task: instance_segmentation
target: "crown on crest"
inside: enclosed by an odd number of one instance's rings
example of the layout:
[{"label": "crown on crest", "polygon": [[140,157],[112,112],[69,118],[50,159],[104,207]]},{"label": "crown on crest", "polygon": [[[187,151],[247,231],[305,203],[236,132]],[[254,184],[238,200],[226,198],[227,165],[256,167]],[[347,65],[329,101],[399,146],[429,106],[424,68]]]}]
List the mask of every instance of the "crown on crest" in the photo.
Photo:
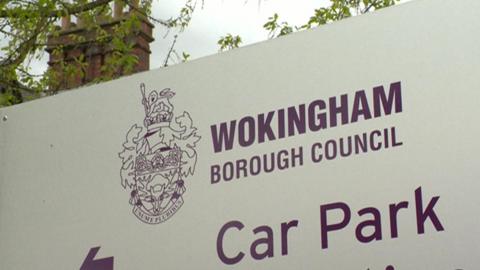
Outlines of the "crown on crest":
[{"label": "crown on crest", "polygon": [[135,164],[135,171],[137,176],[151,174],[170,170],[179,168],[182,164],[181,159],[181,150],[176,146],[172,148],[168,147],[160,149],[155,152],[151,154],[145,155],[141,154],[136,157]]}]

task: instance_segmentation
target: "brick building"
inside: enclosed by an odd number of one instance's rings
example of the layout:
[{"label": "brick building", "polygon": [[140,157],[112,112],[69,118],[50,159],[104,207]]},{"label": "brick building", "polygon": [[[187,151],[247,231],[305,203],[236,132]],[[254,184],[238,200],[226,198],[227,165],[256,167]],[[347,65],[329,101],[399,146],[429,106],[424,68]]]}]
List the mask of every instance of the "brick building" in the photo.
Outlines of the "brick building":
[{"label": "brick building", "polygon": [[[150,65],[149,58],[151,53],[150,48],[150,44],[154,39],[152,36],[152,31],[154,26],[138,8],[138,1],[132,1],[128,7],[125,6],[125,1],[114,1],[113,12],[113,16],[98,16],[96,20],[101,28],[106,34],[102,42],[98,42],[97,31],[88,28],[81,18],[81,14],[77,16],[75,23],[69,15],[62,18],[60,31],[59,35],[49,36],[47,50],[49,57],[48,65],[55,72],[58,79],[58,85],[52,85],[53,90],[62,90],[75,88],[93,81],[97,78],[102,75],[102,67],[113,52],[113,47],[110,42],[112,39],[112,34],[116,27],[117,27],[130,16],[136,16],[140,22],[138,27],[134,29],[133,33],[126,37],[126,42],[133,42],[133,49],[132,53],[139,59],[133,69],[133,73],[149,70]],[[83,63],[83,72],[80,72],[76,75],[67,77],[62,68],[62,63],[80,66],[76,62],[82,54],[84,56]],[[114,77],[126,75],[123,70],[116,70]],[[60,54],[55,49],[58,44],[63,45],[63,49]]]}]

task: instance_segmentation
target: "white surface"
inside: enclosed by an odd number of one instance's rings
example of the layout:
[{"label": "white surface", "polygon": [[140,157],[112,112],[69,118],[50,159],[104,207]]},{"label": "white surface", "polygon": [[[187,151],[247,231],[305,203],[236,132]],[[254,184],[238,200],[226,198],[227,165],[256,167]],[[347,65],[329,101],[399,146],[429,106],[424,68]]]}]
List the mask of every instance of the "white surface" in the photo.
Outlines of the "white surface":
[{"label": "white surface", "polygon": [[[0,110],[0,118],[8,114],[8,120],[0,123],[0,269],[78,269],[91,246],[103,246],[96,258],[115,256],[115,270],[130,269],[361,269],[382,270],[392,264],[396,270],[415,269],[475,269],[479,266],[480,219],[476,213],[480,204],[478,154],[480,150],[478,121],[480,93],[478,72],[480,68],[479,1],[465,0],[461,6],[454,0],[424,0],[340,22],[329,26],[160,70],[154,70],[103,84]],[[128,202],[129,194],[121,187],[119,173],[121,162],[118,156],[130,125],[143,122],[144,113],[138,88],[141,82],[146,83],[148,90],[169,87],[177,93],[173,100],[177,114],[188,110],[202,137],[198,151],[199,158],[195,175],[187,178],[184,206],[170,221],[154,226],[142,223],[133,216]],[[347,93],[351,96],[355,91],[381,85],[387,86],[394,81],[402,81],[403,113],[347,125],[215,154],[212,149],[210,125]],[[306,151],[313,142],[394,126],[404,144],[400,147],[317,164],[306,161],[303,167],[212,185],[210,181],[210,165],[302,145]],[[319,205],[344,200],[352,209],[352,224],[362,221],[355,212],[364,207],[375,206],[386,215],[389,204],[404,200],[410,201],[410,208],[399,215],[399,238],[389,239],[388,216],[382,216],[384,240],[361,245],[354,237],[354,225],[330,235],[330,249],[322,250],[320,245]],[[257,226],[267,224],[273,227],[277,238],[280,222],[299,219],[299,228],[292,230],[289,240],[289,255],[281,257],[279,239],[275,238],[275,257],[256,262],[248,256],[249,245],[255,238],[251,230]],[[426,203],[433,196],[441,196],[435,209],[445,228],[445,232],[436,232],[427,220],[425,235],[416,234],[413,192],[421,185]],[[240,220],[247,226],[240,232],[232,231],[227,249],[232,253],[241,250],[247,253],[243,261],[233,267],[222,264],[216,253],[216,238],[221,226],[230,220]]]}]

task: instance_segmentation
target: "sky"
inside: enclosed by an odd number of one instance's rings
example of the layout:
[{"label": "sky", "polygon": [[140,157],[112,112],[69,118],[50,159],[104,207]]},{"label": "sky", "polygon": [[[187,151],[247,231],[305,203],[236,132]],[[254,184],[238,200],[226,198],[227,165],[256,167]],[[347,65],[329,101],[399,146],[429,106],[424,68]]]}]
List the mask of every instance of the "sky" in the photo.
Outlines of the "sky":
[{"label": "sky", "polygon": [[[328,5],[329,0],[204,0],[202,6],[202,0],[198,0],[191,23],[186,30],[180,33],[174,30],[169,31],[159,24],[155,24],[154,35],[155,40],[151,45],[150,69],[162,67],[173,41],[175,35],[178,35],[175,49],[180,55],[183,51],[191,55],[190,60],[218,53],[220,49],[216,42],[222,37],[229,33],[233,35],[240,35],[243,41],[241,45],[247,45],[268,39],[268,32],[262,27],[274,13],[278,13],[280,22],[285,21],[292,25],[300,25],[305,24],[316,9]],[[164,20],[178,15],[186,0],[153,0],[152,17]],[[43,60],[33,61],[31,66],[33,74],[41,74],[46,70],[48,55],[44,54]],[[170,65],[179,62],[172,58]],[[0,39],[0,47],[6,41]],[[412,0],[402,0],[401,3],[407,2]]]},{"label": "sky", "polygon": [[[329,0],[297,0],[293,1],[277,0],[265,0],[261,1],[253,0],[205,0],[203,7],[200,0],[196,7],[195,12],[189,27],[182,33],[178,34],[177,42],[175,48],[180,53],[184,51],[190,54],[192,59],[217,53],[219,49],[217,42],[221,37],[229,33],[233,35],[240,35],[243,41],[241,45],[246,45],[266,40],[269,32],[263,29],[263,24],[276,12],[280,17],[281,21],[285,20],[291,24],[296,25],[304,24],[314,12],[314,9],[327,5]],[[156,39],[152,46],[151,64],[153,68],[162,66],[171,45],[176,32],[172,31],[164,38],[167,30],[159,25],[155,29],[154,35]],[[153,14],[155,18],[167,18],[177,15],[184,1],[174,0],[154,1]]]},{"label": "sky", "polygon": [[[198,2],[190,25],[183,33],[179,33],[175,48],[180,54],[184,51],[191,55],[192,59],[214,54],[219,52],[218,40],[227,34],[240,35],[243,41],[242,46],[263,41],[268,38],[268,32],[262,27],[274,13],[278,13],[280,22],[285,21],[292,25],[304,25],[314,13],[314,10],[329,5],[330,0],[204,0],[203,8],[200,0]],[[151,69],[163,66],[167,54],[172,44],[174,35],[178,32],[171,31],[165,38],[167,30],[158,24],[154,31],[155,42],[152,44]],[[153,9],[153,18],[166,19],[177,15],[184,2],[180,0],[154,0]],[[401,4],[412,0],[401,0]]]}]

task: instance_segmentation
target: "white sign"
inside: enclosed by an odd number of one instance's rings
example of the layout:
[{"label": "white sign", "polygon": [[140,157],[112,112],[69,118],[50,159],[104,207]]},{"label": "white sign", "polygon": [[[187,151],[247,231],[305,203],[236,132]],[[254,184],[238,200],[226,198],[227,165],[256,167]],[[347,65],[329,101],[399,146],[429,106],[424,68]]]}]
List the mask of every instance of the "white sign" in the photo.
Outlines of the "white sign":
[{"label": "white sign", "polygon": [[480,262],[480,218],[478,214],[480,203],[479,128],[480,102],[480,36],[479,1],[417,1],[323,27],[164,69],[147,72],[0,110],[0,269],[44,270],[51,269],[107,270],[160,269],[347,269],[351,270],[477,269]]}]

